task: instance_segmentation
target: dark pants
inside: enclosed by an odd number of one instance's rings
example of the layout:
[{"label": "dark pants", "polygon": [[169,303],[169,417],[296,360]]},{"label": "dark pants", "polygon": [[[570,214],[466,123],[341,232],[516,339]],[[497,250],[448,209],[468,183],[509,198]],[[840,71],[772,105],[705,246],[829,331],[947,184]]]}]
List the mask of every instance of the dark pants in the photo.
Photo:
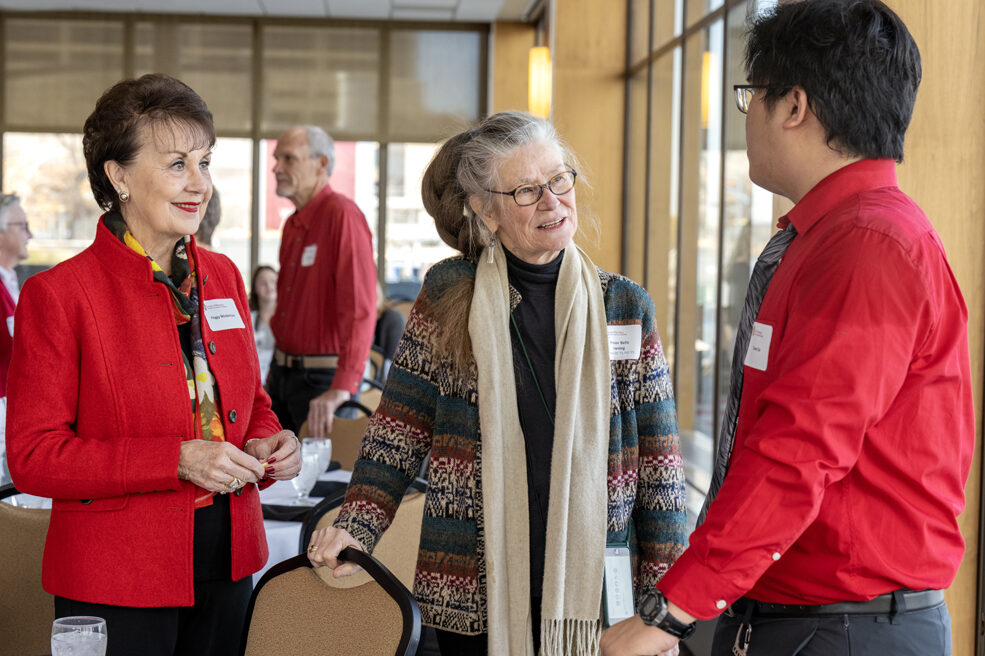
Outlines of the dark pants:
[{"label": "dark pants", "polygon": [[55,617],[86,615],[101,617],[106,620],[108,637],[107,656],[238,656],[245,617],[252,591],[252,577],[247,576],[239,581],[199,581],[194,584],[196,606],[143,608],[116,606],[76,601],[55,596]]},{"label": "dark pants", "polygon": [[[946,603],[932,608],[898,614],[891,620],[888,615],[870,615],[852,614],[828,616],[800,617],[754,616],[751,621],[752,631],[747,656],[948,656],[952,653],[950,618]],[[731,656],[742,619],[722,614],[717,624],[711,656]]]},{"label": "dark pants", "polygon": [[292,368],[284,367],[272,361],[266,389],[271,397],[272,409],[277,416],[283,428],[298,433],[301,425],[306,421],[308,414],[308,407],[311,400],[330,389],[336,369]]}]

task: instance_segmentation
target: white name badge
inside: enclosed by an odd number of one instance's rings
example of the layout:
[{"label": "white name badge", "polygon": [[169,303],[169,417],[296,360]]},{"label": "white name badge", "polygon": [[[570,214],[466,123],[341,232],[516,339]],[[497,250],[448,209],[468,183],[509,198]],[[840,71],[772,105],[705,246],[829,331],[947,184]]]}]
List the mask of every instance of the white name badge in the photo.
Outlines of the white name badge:
[{"label": "white name badge", "polygon": [[639,359],[641,351],[642,330],[640,325],[607,325],[610,360],[616,360]]},{"label": "white name badge", "polygon": [[312,266],[315,261],[317,249],[317,244],[312,244],[305,247],[302,253],[301,266],[304,267]]},{"label": "white name badge", "polygon": [[14,334],[14,316],[9,316],[6,320],[8,331],[12,338]]},{"label": "white name badge", "polygon": [[772,326],[757,322],[753,322],[752,331],[748,349],[744,361],[744,365],[761,371],[767,370],[769,353],[773,329]]},{"label": "white name badge", "polygon": [[629,547],[607,547],[605,551],[604,568],[604,622],[608,627],[635,615],[631,557]]},{"label": "white name badge", "polygon": [[204,301],[204,308],[206,319],[211,330],[214,332],[231,329],[241,329],[246,327],[232,298],[225,299],[213,299]]}]

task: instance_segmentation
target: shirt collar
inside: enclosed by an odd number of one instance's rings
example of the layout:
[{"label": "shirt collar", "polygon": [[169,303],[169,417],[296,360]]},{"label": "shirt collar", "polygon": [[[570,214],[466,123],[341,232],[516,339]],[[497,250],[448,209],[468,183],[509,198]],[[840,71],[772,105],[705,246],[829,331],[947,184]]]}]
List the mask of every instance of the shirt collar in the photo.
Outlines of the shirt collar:
[{"label": "shirt collar", "polygon": [[793,224],[799,234],[804,234],[824,216],[847,199],[861,192],[886,187],[897,187],[896,162],[891,159],[864,159],[841,168],[827,176],[814,186],[790,211],[781,221],[780,228],[785,228],[788,222]]},{"label": "shirt collar", "polygon": [[329,183],[327,181],[323,187],[301,210],[296,210],[292,217],[294,221],[306,229],[310,228],[314,218],[321,214],[318,210],[324,199],[334,193]]}]

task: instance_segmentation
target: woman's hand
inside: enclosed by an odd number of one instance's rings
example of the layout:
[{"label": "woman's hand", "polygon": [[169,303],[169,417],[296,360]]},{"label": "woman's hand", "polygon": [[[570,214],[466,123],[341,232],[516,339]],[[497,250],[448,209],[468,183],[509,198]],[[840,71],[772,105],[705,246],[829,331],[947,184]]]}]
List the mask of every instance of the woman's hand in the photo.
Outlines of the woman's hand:
[{"label": "woman's hand", "polygon": [[299,447],[300,443],[292,431],[283,430],[267,438],[256,438],[248,440],[244,446],[245,453],[255,458],[260,464],[263,471],[261,478],[270,478],[278,480],[289,480],[297,476],[301,468],[301,456]]},{"label": "woman's hand", "polygon": [[347,562],[342,562],[337,559],[338,554],[345,548],[351,546],[363,551],[362,545],[350,535],[347,531],[333,527],[328,527],[315,530],[309,543],[307,554],[313,566],[327,566],[333,569],[333,578],[339,578],[350,575],[361,569],[355,563]]},{"label": "woman's hand", "polygon": [[195,439],[186,441],[181,444],[178,470],[178,479],[187,480],[209,491],[220,493],[232,492],[246,484],[258,482],[264,475],[264,468],[257,459],[226,442],[217,442]]}]

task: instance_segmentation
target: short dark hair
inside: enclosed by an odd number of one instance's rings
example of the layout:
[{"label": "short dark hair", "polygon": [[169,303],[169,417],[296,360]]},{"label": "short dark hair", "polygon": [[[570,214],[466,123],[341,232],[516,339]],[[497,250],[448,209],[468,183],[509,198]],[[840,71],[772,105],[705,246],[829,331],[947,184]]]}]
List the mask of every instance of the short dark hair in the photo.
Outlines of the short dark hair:
[{"label": "short dark hair", "polygon": [[762,96],[768,111],[795,85],[805,89],[811,109],[825,130],[828,145],[846,155],[867,158],[892,158],[902,163],[905,132],[909,124],[922,72],[918,47],[900,18],[880,0],[802,0],[780,3],[753,21],[746,47],[745,66],[750,83],[772,86]]},{"label": "short dark hair", "polygon": [[140,148],[139,131],[142,125],[187,126],[199,131],[210,147],[215,144],[215,133],[212,113],[200,96],[183,82],[165,74],[148,74],[139,78],[123,80],[106,90],[98,100],[94,110],[86,120],[83,129],[83,148],[90,184],[96,201],[103,210],[119,210],[117,191],[104,171],[104,164],[111,160],[126,166],[134,160]]}]

